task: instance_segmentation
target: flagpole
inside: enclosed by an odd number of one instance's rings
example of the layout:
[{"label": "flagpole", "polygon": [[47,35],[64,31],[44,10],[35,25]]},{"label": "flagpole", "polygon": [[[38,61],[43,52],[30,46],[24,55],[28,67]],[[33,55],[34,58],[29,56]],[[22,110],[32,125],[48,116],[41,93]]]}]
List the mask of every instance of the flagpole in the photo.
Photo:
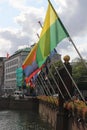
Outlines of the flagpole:
[{"label": "flagpole", "polygon": [[[40,84],[38,78],[36,81],[41,91],[42,89],[42,91],[41,92],[43,96],[45,94],[43,89],[42,88],[42,86]],[[40,86],[41,86],[41,87],[40,88]]]},{"label": "flagpole", "polygon": [[[46,89],[43,83],[43,80],[41,79],[43,79],[41,74],[39,74],[39,78],[42,82],[41,83],[48,97],[50,101],[52,101],[47,90]],[[54,103],[56,102],[54,101],[53,99]]]},{"label": "flagpole", "polygon": [[51,84],[49,79],[47,75],[45,76],[47,76],[49,85],[50,85],[53,92],[55,95],[55,91]]},{"label": "flagpole", "polygon": [[[42,83],[46,84],[45,85],[49,93],[48,92],[48,97],[49,95],[50,94],[51,97],[52,95],[46,83],[44,82]],[[40,75],[43,80],[44,81],[44,79],[41,73]],[[52,98],[53,101],[56,105],[56,103],[53,97]]]},{"label": "flagpole", "polygon": [[54,81],[54,82],[56,85],[63,99],[65,99],[63,94],[59,87],[59,86],[56,81],[53,75],[49,69],[49,72],[51,76]]},{"label": "flagpole", "polygon": [[73,45],[78,54],[81,59],[81,60],[86,68],[87,70],[87,66],[82,57],[76,46],[70,36],[69,39],[69,40]]},{"label": "flagpole", "polygon": [[76,88],[82,99],[85,103],[86,103],[86,102],[83,96],[75,82],[72,77],[68,70],[62,61],[61,61],[68,74]]},{"label": "flagpole", "polygon": [[49,95],[52,96],[48,87],[47,88],[47,84],[46,84],[42,75],[41,73],[40,75],[43,81],[43,83],[46,87],[48,91],[48,97]]},{"label": "flagpole", "polygon": [[[51,84],[49,79],[46,73],[44,74],[47,76],[47,80],[54,94],[55,94],[55,91]],[[54,99],[53,97],[53,99],[56,105],[56,101]],[[53,96],[52,93],[51,95]]]},{"label": "flagpole", "polygon": [[53,62],[52,64],[54,67],[62,83],[67,93],[71,100],[72,100],[72,97],[65,84],[63,80],[55,66]]}]

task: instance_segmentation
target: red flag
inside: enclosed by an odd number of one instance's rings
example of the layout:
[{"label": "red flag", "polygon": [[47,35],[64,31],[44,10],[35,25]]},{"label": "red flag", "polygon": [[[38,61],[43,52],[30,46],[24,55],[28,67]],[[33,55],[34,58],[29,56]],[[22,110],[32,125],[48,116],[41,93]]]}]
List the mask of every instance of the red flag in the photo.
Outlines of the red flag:
[{"label": "red flag", "polygon": [[10,56],[9,53],[7,53],[7,60]]}]

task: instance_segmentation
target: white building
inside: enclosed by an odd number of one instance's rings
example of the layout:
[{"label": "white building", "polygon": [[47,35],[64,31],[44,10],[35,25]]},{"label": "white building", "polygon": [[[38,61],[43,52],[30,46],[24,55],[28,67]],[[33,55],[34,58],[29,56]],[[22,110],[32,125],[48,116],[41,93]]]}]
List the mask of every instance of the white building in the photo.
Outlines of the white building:
[{"label": "white building", "polygon": [[17,88],[16,83],[16,69],[20,67],[22,67],[22,63],[23,63],[26,57],[29,53],[30,52],[30,48],[26,48],[15,52],[15,54],[14,54],[4,61],[4,88],[3,88],[5,92],[12,92]]}]

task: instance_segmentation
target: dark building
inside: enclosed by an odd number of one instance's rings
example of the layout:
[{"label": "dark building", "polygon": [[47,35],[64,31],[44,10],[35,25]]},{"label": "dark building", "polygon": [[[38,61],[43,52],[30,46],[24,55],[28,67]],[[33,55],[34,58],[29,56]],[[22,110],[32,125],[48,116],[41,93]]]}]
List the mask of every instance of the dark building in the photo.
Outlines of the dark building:
[{"label": "dark building", "polygon": [[87,98],[87,76],[82,76],[84,77],[80,77],[80,79],[78,85],[79,88],[83,95],[83,96]]},{"label": "dark building", "polygon": [[4,81],[4,60],[7,58],[3,57],[0,57],[0,95],[1,95],[3,91]]}]

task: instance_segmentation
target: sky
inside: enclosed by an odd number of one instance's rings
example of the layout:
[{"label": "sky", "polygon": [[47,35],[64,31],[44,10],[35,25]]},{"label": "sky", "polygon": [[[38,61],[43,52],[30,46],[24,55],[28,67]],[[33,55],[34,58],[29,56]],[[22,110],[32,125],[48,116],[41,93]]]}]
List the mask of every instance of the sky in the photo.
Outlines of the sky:
[{"label": "sky", "polygon": [[[39,21],[43,24],[47,9],[48,4],[48,0],[0,0],[0,57],[2,57],[6,56],[7,53],[9,53],[9,55],[13,55],[15,51],[16,51],[25,47],[29,47],[33,44],[38,42],[39,38],[38,40],[37,34],[41,35],[40,34],[41,30],[40,24],[39,26],[38,21]],[[68,0],[50,0],[66,29],[70,35],[74,43],[78,49],[82,57],[86,59],[87,61],[87,0],[74,0],[76,1]],[[65,55],[70,55],[71,59],[72,60],[78,57],[79,57],[71,42],[67,39],[64,39],[59,45],[58,43],[57,49],[56,47],[58,53],[61,54],[62,58]]]}]

